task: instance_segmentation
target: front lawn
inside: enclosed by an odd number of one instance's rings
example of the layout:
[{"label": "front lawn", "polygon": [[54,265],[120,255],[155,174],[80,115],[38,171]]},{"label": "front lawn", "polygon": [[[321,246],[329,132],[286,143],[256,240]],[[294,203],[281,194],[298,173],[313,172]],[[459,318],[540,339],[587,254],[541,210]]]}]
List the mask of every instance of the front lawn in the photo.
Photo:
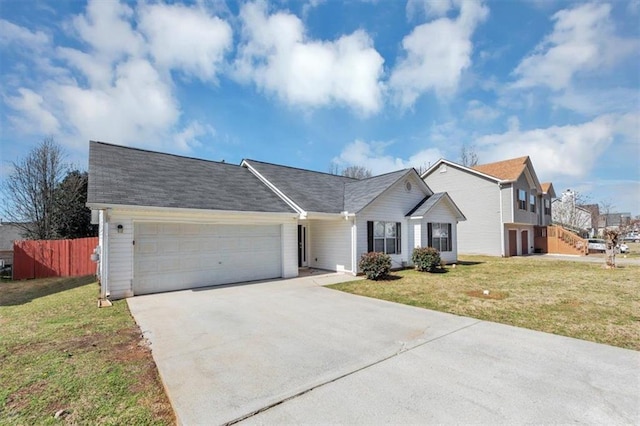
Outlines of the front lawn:
[{"label": "front lawn", "polygon": [[[98,287],[93,277],[47,279],[0,283],[0,424],[57,424],[62,421],[73,424],[174,424],[175,419],[159,378],[155,364],[125,301],[116,301],[111,308],[97,308]],[[54,419],[55,413],[60,411],[59,419]]]},{"label": "front lawn", "polygon": [[447,266],[444,273],[422,273],[411,270],[393,272],[391,279],[384,281],[361,280],[338,284],[329,287],[347,292],[440,311],[588,340],[636,350],[640,350],[640,267],[625,265],[613,270],[604,270],[601,264],[521,258],[503,258],[465,256],[455,268]]}]

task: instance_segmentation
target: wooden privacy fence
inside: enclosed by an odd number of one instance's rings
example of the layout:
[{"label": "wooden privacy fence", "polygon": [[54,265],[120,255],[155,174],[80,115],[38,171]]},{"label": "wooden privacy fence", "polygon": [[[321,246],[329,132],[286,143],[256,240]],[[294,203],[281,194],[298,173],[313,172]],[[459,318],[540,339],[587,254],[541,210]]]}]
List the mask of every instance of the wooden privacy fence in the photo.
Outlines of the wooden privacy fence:
[{"label": "wooden privacy fence", "polygon": [[98,244],[98,237],[87,238],[60,240],[20,240],[14,242],[13,280],[36,278],[78,276],[96,274],[96,263],[89,258]]}]

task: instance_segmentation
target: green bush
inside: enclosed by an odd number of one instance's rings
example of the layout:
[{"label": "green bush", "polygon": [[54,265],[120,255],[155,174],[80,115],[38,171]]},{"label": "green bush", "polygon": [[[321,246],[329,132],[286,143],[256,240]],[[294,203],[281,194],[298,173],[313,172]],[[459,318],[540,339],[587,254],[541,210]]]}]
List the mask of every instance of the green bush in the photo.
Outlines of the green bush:
[{"label": "green bush", "polygon": [[441,260],[440,255],[437,249],[430,247],[421,247],[413,249],[412,260],[415,266],[415,269],[419,271],[425,271],[432,272],[439,268],[441,264]]},{"label": "green bush", "polygon": [[368,253],[365,253],[360,257],[359,266],[368,279],[377,280],[388,276],[391,268],[391,259],[389,255],[377,252],[372,252]]}]

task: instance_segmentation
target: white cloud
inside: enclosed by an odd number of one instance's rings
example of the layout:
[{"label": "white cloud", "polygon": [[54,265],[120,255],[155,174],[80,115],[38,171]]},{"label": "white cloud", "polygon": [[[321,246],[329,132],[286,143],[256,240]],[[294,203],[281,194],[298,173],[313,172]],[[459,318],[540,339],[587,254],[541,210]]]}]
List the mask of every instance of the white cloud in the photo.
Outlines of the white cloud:
[{"label": "white cloud", "polygon": [[594,116],[602,114],[615,112],[620,113],[637,109],[638,105],[638,90],[618,87],[604,89],[592,87],[578,89],[570,88],[552,97],[551,102],[556,106],[564,108],[589,116]]},{"label": "white cloud", "polygon": [[549,180],[559,177],[567,177],[578,178],[586,176],[592,169],[599,157],[613,142],[615,137],[633,138],[637,141],[637,134],[633,135],[634,122],[637,130],[638,118],[637,114],[618,116],[610,114],[600,116],[591,121],[576,125],[556,126],[530,130],[520,130],[519,125],[511,125],[509,130],[502,134],[493,134],[480,137],[475,141],[483,162],[497,161],[527,155],[531,157],[539,177],[543,180]]},{"label": "white cloud", "polygon": [[408,0],[406,6],[406,12],[408,20],[412,21],[422,17],[427,18],[440,17],[445,16],[448,12],[454,8],[454,0]]},{"label": "white cloud", "polygon": [[[210,81],[214,80],[232,40],[231,28],[228,23],[198,7],[171,6],[139,4],[136,10],[120,2],[93,0],[88,3],[84,12],[72,18],[66,28],[76,47],[54,46],[47,50],[46,58],[66,65],[63,75],[51,67],[40,74],[41,82],[34,87],[26,88],[31,82],[21,78],[12,83],[14,95],[5,97],[7,105],[16,113],[10,118],[16,129],[26,132],[42,132],[51,133],[64,143],[76,147],[85,147],[89,139],[172,150],[187,151],[200,144],[199,138],[215,134],[211,126],[197,122],[181,124],[181,108],[174,91],[175,87],[170,69]],[[51,41],[43,34],[9,23],[1,24],[11,36],[9,41],[16,43],[21,42],[40,47]],[[37,63],[39,55],[32,55],[32,62]],[[134,18],[140,18],[136,26]]]},{"label": "white cloud", "polygon": [[181,5],[154,4],[142,6],[139,11],[140,19],[138,28],[146,35],[149,41],[149,48],[157,64],[168,69],[178,69],[191,74],[203,80],[213,80],[223,61],[225,52],[230,49],[232,41],[232,31],[230,26],[226,21],[211,15],[201,7],[188,7]]},{"label": "white cloud", "polygon": [[7,104],[20,114],[10,116],[11,120],[22,132],[36,134],[54,134],[58,132],[59,128],[59,123],[55,116],[49,112],[45,106],[43,97],[29,89],[23,88],[18,89],[19,96],[11,96],[6,99]]},{"label": "white cloud", "polygon": [[130,7],[117,1],[106,1],[94,0],[87,4],[86,13],[75,17],[72,22],[73,28],[84,42],[88,43],[96,53],[110,60],[116,60],[128,55],[139,56],[144,48],[144,41],[141,35],[132,29],[130,20],[135,12]]},{"label": "white cloud", "polygon": [[394,157],[385,153],[385,148],[391,144],[387,142],[367,142],[360,140],[357,140],[345,146],[339,156],[334,158],[333,162],[339,165],[346,166],[354,165],[368,168],[375,175],[412,167],[418,168],[423,166],[432,164],[439,159],[443,157],[439,149],[432,148],[421,150],[413,155],[406,160],[398,157]]},{"label": "white cloud", "polygon": [[500,111],[485,104],[480,101],[476,100],[472,100],[467,103],[467,109],[465,113],[465,116],[470,119],[477,122],[483,122],[485,123],[493,121],[501,115]]},{"label": "white cloud", "polygon": [[117,65],[114,74],[114,84],[102,89],[96,88],[83,89],[75,85],[57,85],[52,90],[52,94],[62,102],[62,112],[72,126],[74,131],[85,141],[89,139],[111,141],[123,144],[136,144],[153,145],[162,143],[162,137],[176,125],[179,117],[178,105],[171,92],[171,87],[163,81],[158,73],[147,60],[134,59]]},{"label": "white cloud", "polygon": [[12,23],[3,19],[0,19],[0,45],[16,44],[28,47],[32,49],[35,49],[43,47],[49,44],[49,38],[43,31],[30,31],[30,30]]},{"label": "white cloud", "polygon": [[240,13],[243,29],[242,41],[238,48],[238,56],[235,66],[235,77],[242,81],[255,83],[257,87],[265,92],[274,94],[284,101],[292,105],[307,107],[318,107],[339,104],[348,106],[364,114],[375,113],[381,108],[382,86],[380,81],[384,59],[373,47],[373,42],[365,31],[359,30],[333,41],[310,40],[306,35],[304,25],[299,18],[287,12],[279,12],[269,15],[264,2],[244,4]]},{"label": "white cloud", "polygon": [[453,93],[457,88],[463,71],[471,66],[471,56],[473,48],[471,38],[477,26],[487,18],[489,12],[487,7],[477,1],[462,1],[459,13],[456,19],[442,18],[415,27],[412,32],[403,39],[402,44],[406,56],[400,59],[392,72],[390,84],[397,102],[404,107],[411,107],[420,95],[431,90],[442,96]]},{"label": "white cloud", "polygon": [[596,70],[610,66],[623,57],[637,50],[638,46],[637,41],[620,38],[613,33],[615,28],[610,16],[611,8],[610,4],[591,3],[580,5],[572,9],[562,10],[554,14],[552,18],[555,22],[554,29],[536,48],[532,54],[523,59],[513,72],[519,79],[513,84],[513,88],[523,88],[539,86],[545,86],[555,90],[561,90],[569,87],[575,75],[582,72]]},{"label": "white cloud", "polygon": [[212,126],[200,124],[202,123],[195,121],[190,123],[181,131],[177,133],[174,137],[175,144],[183,151],[187,151],[193,148],[202,146],[198,139],[199,138],[208,134],[212,136],[215,135],[215,130]]}]

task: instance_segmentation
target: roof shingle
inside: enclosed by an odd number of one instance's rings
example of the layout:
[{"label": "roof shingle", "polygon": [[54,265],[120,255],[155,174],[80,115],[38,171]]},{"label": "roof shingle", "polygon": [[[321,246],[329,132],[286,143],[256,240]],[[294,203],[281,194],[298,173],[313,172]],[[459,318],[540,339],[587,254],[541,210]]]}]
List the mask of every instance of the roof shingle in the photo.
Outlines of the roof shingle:
[{"label": "roof shingle", "polygon": [[214,210],[270,212],[294,212],[291,208],[266,186],[246,168],[230,164],[191,158],[92,141],[89,150],[89,168],[88,203]]},{"label": "roof shingle", "polygon": [[524,171],[528,159],[529,159],[528,155],[523,157],[520,157],[487,164],[473,166],[472,169],[505,181],[516,181]]}]

